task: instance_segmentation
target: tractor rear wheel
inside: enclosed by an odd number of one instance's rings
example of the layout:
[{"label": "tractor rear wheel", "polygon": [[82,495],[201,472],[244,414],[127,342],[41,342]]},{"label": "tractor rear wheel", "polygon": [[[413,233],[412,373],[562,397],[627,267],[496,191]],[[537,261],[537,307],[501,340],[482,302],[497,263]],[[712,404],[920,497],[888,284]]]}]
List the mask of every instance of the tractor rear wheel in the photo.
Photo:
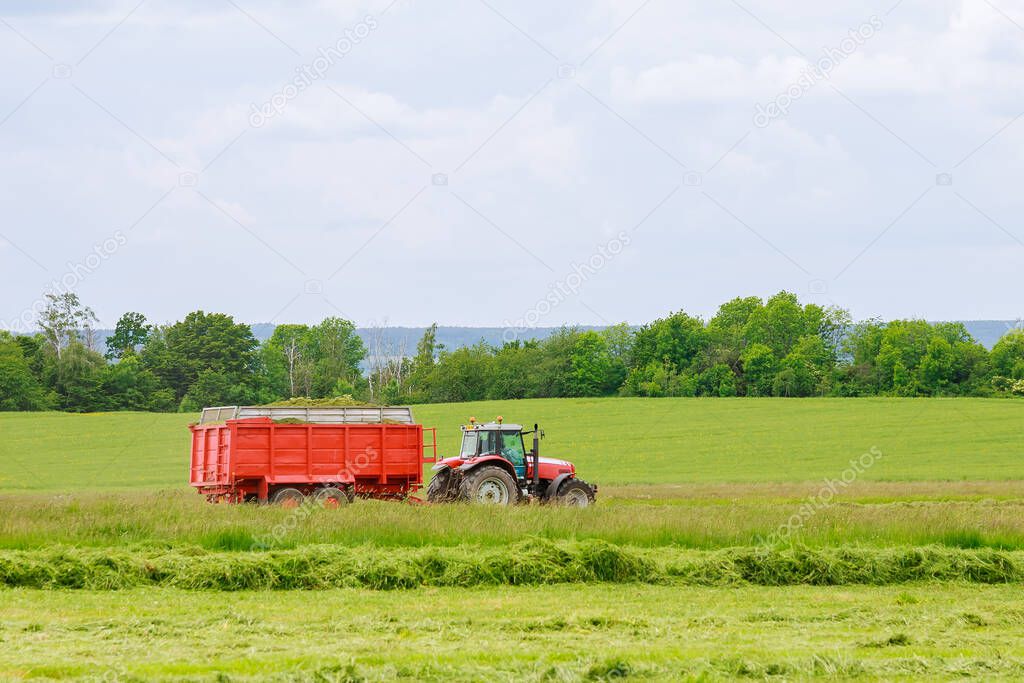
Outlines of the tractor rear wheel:
[{"label": "tractor rear wheel", "polygon": [[270,502],[285,508],[296,508],[301,506],[305,501],[306,497],[299,489],[288,487],[275,491],[270,498]]},{"label": "tractor rear wheel", "polygon": [[570,507],[588,507],[595,502],[595,494],[593,489],[584,481],[577,479],[569,479],[560,486],[556,496],[556,503],[563,506]]},{"label": "tractor rear wheel", "polygon": [[459,492],[458,487],[454,485],[454,476],[450,468],[445,468],[435,473],[427,489],[427,500],[431,503],[440,503],[451,502],[455,499]]},{"label": "tractor rear wheel", "polygon": [[512,505],[518,502],[519,493],[515,479],[503,468],[495,466],[485,466],[473,470],[464,478],[460,490],[460,497],[473,504]]},{"label": "tractor rear wheel", "polygon": [[347,505],[353,501],[348,492],[337,487],[330,486],[319,489],[315,492],[312,499],[321,507],[327,509],[336,509]]}]

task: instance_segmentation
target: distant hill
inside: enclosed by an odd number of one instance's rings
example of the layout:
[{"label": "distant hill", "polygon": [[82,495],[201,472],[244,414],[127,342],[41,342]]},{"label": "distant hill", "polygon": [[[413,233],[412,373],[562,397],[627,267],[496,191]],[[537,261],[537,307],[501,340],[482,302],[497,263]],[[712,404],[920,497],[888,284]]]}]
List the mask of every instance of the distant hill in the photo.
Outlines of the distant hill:
[{"label": "distant hill", "polygon": [[[438,326],[437,340],[450,351],[482,342],[501,347],[505,340],[506,327],[442,327]],[[357,328],[357,332],[369,349],[373,348],[373,337],[379,336],[382,349],[388,349],[394,354],[404,349],[406,354],[411,355],[415,352],[416,344],[427,329],[423,327],[388,327],[383,329]],[[1012,329],[1021,329],[1022,321],[979,320],[981,321],[962,321],[972,337],[990,350],[1000,338]],[[537,327],[516,332],[515,337],[522,341],[545,339],[562,328],[556,327]],[[251,326],[255,337],[263,342],[272,335],[275,325],[270,323],[259,323]],[[112,334],[113,330],[96,330],[97,348],[105,350],[105,339]],[[579,326],[584,330],[600,330],[605,328],[598,326]]]},{"label": "distant hill", "polygon": [[[450,350],[473,345],[482,340],[496,346],[502,346],[505,336],[505,328],[495,327],[438,327],[437,340]],[[1021,321],[962,321],[972,337],[988,349],[992,348],[999,339],[1011,330],[1022,326]],[[419,327],[391,327],[381,331],[383,338],[394,349],[401,348],[403,341],[410,354],[414,351],[416,343],[422,336],[427,328]],[[562,328],[554,327],[538,327],[519,332],[516,336],[519,340],[544,339]],[[269,337],[273,330],[273,325],[253,325],[254,334],[261,340]],[[368,346],[374,332],[361,327],[357,332]],[[602,330],[603,326],[579,326],[585,330]]]},{"label": "distant hill", "polygon": [[[501,346],[506,339],[506,327],[446,327],[438,326],[437,341],[450,350],[474,345],[482,341],[492,345]],[[357,334],[362,338],[369,349],[375,336],[381,336],[381,345],[393,349],[406,348],[410,354],[414,352],[417,343],[426,331],[426,327],[388,327],[379,329],[357,328]],[[523,340],[545,339],[561,328],[557,327],[537,327],[516,332],[515,338]],[[252,324],[253,335],[261,341],[270,337],[275,327],[272,323]],[[584,330],[600,330],[604,327],[580,326]],[[509,339],[513,338],[510,332]]]},{"label": "distant hill", "polygon": [[1022,320],[1010,321],[981,320],[979,321],[964,321],[965,326],[972,337],[988,349],[991,349],[998,341],[1003,336],[1013,329],[1022,329]]}]

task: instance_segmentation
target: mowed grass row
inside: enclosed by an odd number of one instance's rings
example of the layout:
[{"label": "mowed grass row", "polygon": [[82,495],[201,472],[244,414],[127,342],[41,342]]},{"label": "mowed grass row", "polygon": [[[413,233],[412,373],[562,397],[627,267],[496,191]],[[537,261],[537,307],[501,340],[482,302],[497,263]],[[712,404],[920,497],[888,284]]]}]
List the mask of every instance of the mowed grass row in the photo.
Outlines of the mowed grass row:
[{"label": "mowed grass row", "polygon": [[197,550],[130,551],[122,549],[88,549],[54,548],[38,551],[0,551],[0,588],[123,590],[147,586],[163,586],[193,590],[231,591],[246,590],[322,590],[345,588],[389,590],[425,587],[459,587],[593,583],[676,585],[685,586],[888,585],[932,581],[996,584],[1024,584],[1024,552],[952,549],[935,547],[882,549],[850,547],[834,548],[734,548],[712,552],[663,548],[640,551],[595,540],[572,543],[531,539],[500,547],[406,548],[351,547],[331,545],[310,546],[297,550],[250,553],[213,553]]},{"label": "mowed grass row", "polygon": [[[1024,550],[1024,502],[1019,498],[950,500],[936,499],[893,503],[847,502],[841,497],[809,514],[803,498],[782,498],[740,485],[732,496],[728,485],[714,485],[699,498],[666,498],[652,502],[636,498],[617,498],[615,489],[598,505],[585,510],[521,505],[510,509],[460,505],[421,506],[391,502],[360,500],[339,510],[325,510],[310,506],[296,510],[254,505],[211,505],[190,490],[150,491],[131,493],[89,493],[72,496],[41,494],[7,494],[0,497],[0,549],[41,549],[52,545],[170,549],[195,547],[215,551],[284,550],[326,543],[346,546],[407,547],[450,546],[504,546],[527,537],[567,541],[598,539],[622,546],[709,549],[754,545],[823,547],[853,544],[876,547],[939,545],[947,547]],[[984,492],[1008,495],[1020,488],[1015,484],[991,484]],[[889,493],[893,487],[870,485],[859,489],[871,499],[876,488]],[[938,496],[947,486],[933,486]],[[801,489],[780,487],[794,495]]]},{"label": "mowed grass row", "polygon": [[[500,414],[509,422],[540,423],[547,432],[542,453],[574,460],[583,478],[600,484],[726,482],[783,482],[839,479],[852,461],[874,448],[882,454],[858,477],[864,481],[1024,480],[1024,401],[988,399],[556,399],[416,406],[415,414],[420,423],[438,427],[442,455],[456,452],[460,427],[471,415],[486,421]],[[181,487],[187,485],[190,415],[122,413],[113,414],[0,413],[0,491],[38,491],[72,493],[89,490]]]},{"label": "mowed grass row", "polygon": [[1024,614],[1019,603],[1019,586],[929,584],[892,587],[680,588],[673,586],[622,586],[588,585],[482,588],[430,588],[399,592],[357,590],[216,593],[150,588],[118,592],[75,592],[14,590],[4,591],[4,618],[0,625],[0,677],[5,679],[186,680],[373,681],[403,679],[421,681],[597,681],[631,677],[641,680],[802,680],[817,676],[836,679],[905,680],[1018,679],[1024,675]]}]

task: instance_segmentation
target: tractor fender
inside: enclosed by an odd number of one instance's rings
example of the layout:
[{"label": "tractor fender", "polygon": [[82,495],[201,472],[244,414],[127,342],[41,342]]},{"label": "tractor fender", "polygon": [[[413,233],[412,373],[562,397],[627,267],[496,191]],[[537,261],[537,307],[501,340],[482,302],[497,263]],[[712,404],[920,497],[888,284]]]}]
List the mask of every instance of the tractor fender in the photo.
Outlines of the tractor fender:
[{"label": "tractor fender", "polygon": [[567,480],[573,478],[572,473],[562,473],[552,480],[547,489],[544,500],[547,501],[554,500],[558,490],[563,483]]},{"label": "tractor fender", "polygon": [[498,466],[507,471],[512,477],[514,481],[518,480],[515,470],[511,463],[506,459],[500,456],[485,456],[463,464],[454,470],[464,474],[481,466],[492,465]]}]

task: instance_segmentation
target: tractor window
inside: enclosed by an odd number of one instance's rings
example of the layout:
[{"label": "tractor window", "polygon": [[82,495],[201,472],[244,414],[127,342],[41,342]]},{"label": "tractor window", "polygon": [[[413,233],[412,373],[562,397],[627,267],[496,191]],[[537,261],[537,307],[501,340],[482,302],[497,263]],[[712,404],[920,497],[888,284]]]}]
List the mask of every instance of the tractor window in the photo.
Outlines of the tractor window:
[{"label": "tractor window", "polygon": [[477,454],[478,438],[478,432],[474,431],[465,431],[460,457],[466,458],[474,456]]},{"label": "tractor window", "polygon": [[525,459],[525,452],[521,432],[502,432],[502,455],[517,467],[524,465]]},{"label": "tractor window", "polygon": [[482,455],[498,454],[500,452],[498,440],[499,433],[495,431],[486,431],[480,433],[481,444],[480,453]]}]

